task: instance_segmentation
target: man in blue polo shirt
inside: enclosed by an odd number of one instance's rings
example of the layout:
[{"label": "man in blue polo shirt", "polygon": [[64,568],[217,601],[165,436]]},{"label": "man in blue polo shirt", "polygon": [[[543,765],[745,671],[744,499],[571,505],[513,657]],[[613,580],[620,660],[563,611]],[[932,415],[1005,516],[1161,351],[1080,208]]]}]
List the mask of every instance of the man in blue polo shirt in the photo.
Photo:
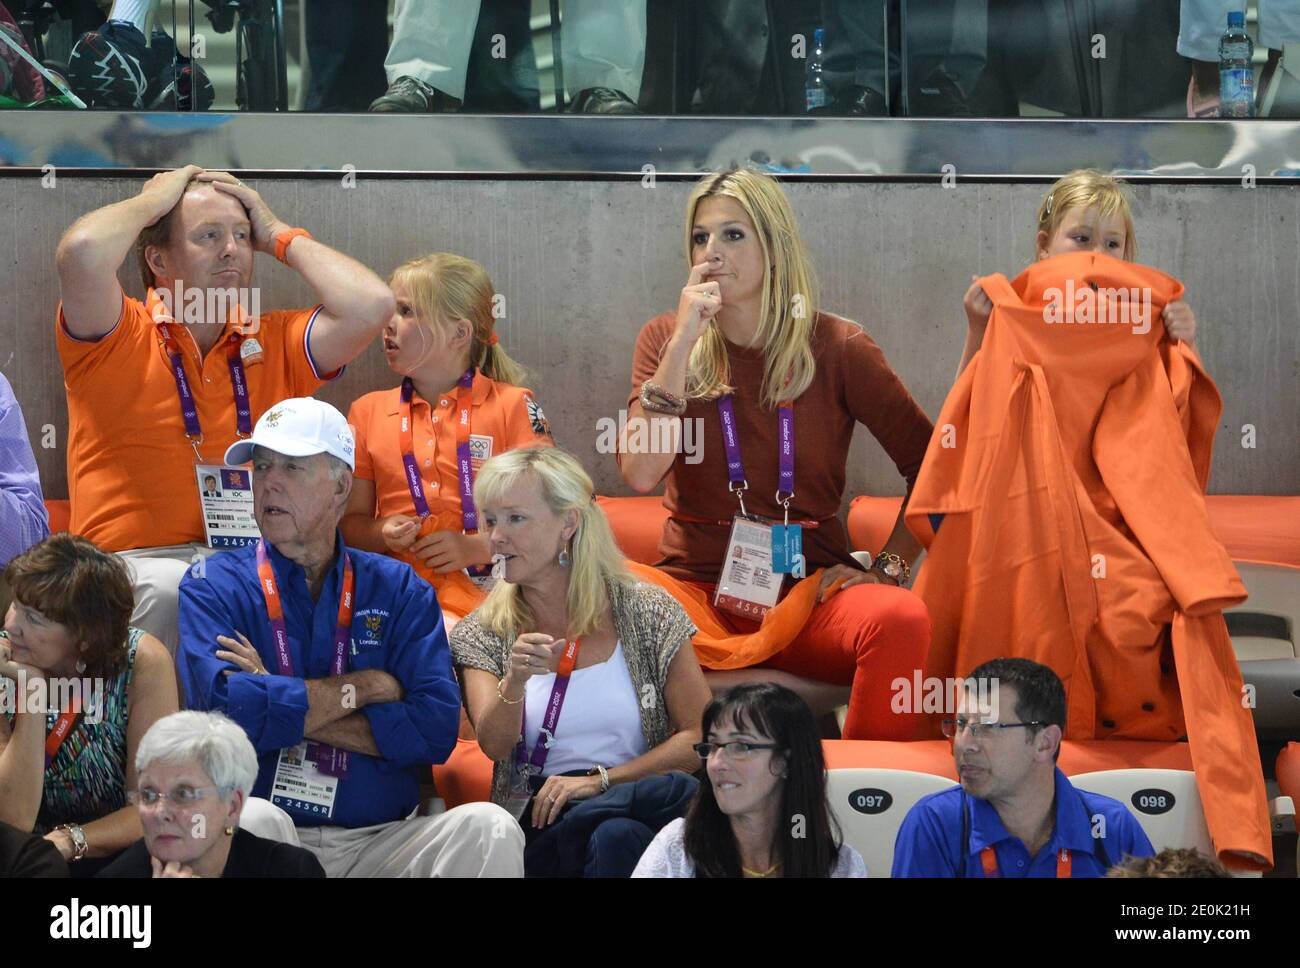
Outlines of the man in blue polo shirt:
[{"label": "man in blue polo shirt", "polygon": [[180,672],[190,708],[222,711],[245,728],[260,757],[254,794],[286,812],[294,824],[271,825],[316,854],[329,876],[522,876],[523,833],[511,814],[490,803],[468,804],[433,817],[415,817],[421,772],[446,759],[458,739],[460,701],[441,614],[431,587],[401,561],[345,547],[337,528],[351,490],[355,442],[343,416],[332,406],[308,397],[276,403],[258,420],[252,438],[234,443],[224,455],[230,465],[252,460],[255,515],[263,540],[242,550],[217,554],[186,574],[180,589]]},{"label": "man in blue polo shirt", "polygon": [[1076,789],[1055,765],[1066,720],[1066,698],[1062,683],[1050,668],[1026,659],[1002,658],[983,664],[972,672],[954,720],[944,720],[944,734],[951,737],[960,786],[922,798],[905,817],[896,841],[892,877],[1103,877],[1109,867],[1127,856],[1146,857],[1155,853],[1139,823],[1118,800]]}]

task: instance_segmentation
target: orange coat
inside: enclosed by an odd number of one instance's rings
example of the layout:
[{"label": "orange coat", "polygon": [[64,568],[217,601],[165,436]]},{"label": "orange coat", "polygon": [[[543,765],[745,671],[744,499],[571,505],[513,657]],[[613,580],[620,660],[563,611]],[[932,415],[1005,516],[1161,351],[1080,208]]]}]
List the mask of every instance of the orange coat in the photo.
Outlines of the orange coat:
[{"label": "orange coat", "polygon": [[[1245,601],[1245,588],[1209,523],[1204,498],[1221,399],[1194,352],[1165,338],[1161,309],[1183,295],[1181,283],[1156,270],[1088,252],[1038,262],[1011,282],[999,274],[980,280],[995,306],[981,348],[948,395],[906,512],[906,522],[929,552],[915,589],[930,610],[934,628],[926,675],[945,678],[968,675],[979,663],[1001,656],[1024,656],[1052,667],[1065,683],[1069,704],[1066,734],[1071,739],[1175,740],[1187,736],[1209,828],[1220,856],[1242,851],[1271,861],[1271,839],[1255,732],[1221,609]],[[1128,305],[1103,291],[1127,291]]]}]

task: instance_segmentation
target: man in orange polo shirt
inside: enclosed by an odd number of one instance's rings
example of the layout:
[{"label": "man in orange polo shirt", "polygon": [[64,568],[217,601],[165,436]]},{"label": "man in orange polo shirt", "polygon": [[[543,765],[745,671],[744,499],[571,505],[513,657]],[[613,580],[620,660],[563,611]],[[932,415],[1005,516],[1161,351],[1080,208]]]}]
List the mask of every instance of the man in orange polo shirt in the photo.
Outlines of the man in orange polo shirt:
[{"label": "man in orange polo shirt", "polygon": [[[70,424],[68,462],[72,531],[128,558],[137,595],[133,623],[155,634],[174,651],[177,640],[177,587],[189,563],[210,550],[204,533],[241,509],[201,505],[201,475],[220,467],[224,451],[279,399],[308,395],[360,353],[391,316],[394,301],[386,284],[366,267],[279,220],[259,194],[229,174],[189,167],[155,175],[138,195],[82,216],[63,236],[56,252],[62,299],[56,324],[57,343],[65,373]],[[260,300],[250,286],[255,252],[271,254],[299,273],[318,299],[313,308],[257,313]],[[148,294],[145,303],[124,295],[116,272],[134,246]],[[230,500],[226,477],[222,477],[223,500]]]}]

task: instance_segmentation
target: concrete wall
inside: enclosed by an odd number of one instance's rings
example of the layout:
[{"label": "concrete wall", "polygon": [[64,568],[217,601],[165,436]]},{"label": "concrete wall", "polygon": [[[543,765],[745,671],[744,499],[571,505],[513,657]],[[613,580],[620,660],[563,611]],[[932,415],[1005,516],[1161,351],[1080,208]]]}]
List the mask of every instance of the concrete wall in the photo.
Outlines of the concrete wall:
[{"label": "concrete wall", "polygon": [[[350,190],[331,180],[253,180],[279,215],[386,274],[402,260],[425,251],[452,250],[482,261],[508,302],[500,336],[512,354],[528,367],[560,444],[582,455],[603,493],[626,493],[611,456],[595,454],[598,419],[616,416],[628,393],[631,347],[642,322],[674,306],[686,274],[681,249],[683,207],[690,185],[660,180],[652,189],[633,181],[363,180]],[[1300,494],[1300,193],[1285,187],[1135,186],[1140,259],[1182,278],[1200,323],[1200,351],[1225,400],[1211,485],[1215,493]],[[824,306],[865,324],[926,411],[937,416],[960,355],[965,323],[959,302],[972,274],[1002,271],[1013,276],[1030,258],[1033,218],[1043,190],[1039,185],[799,184],[787,186],[822,279]],[[58,288],[52,255],[61,232],[80,214],[137,192],[143,181],[62,176],[47,190],[30,178],[0,178],[0,368],[16,388],[37,453],[47,497],[66,497],[66,406],[52,328]],[[848,493],[901,494],[901,479],[873,440],[862,431],[851,455]],[[372,345],[340,381],[320,394],[342,408],[364,391],[396,384],[377,346]],[[292,272],[260,256],[255,275],[265,307],[309,304],[312,297]],[[131,262],[122,270],[123,283],[134,296],[141,291]],[[1255,448],[1242,448],[1242,426],[1255,426]]]}]

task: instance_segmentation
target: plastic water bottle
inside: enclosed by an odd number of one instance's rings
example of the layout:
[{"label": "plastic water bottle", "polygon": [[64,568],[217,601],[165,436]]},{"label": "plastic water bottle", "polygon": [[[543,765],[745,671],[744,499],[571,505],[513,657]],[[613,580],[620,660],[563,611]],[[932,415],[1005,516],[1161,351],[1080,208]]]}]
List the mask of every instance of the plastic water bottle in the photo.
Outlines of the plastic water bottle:
[{"label": "plastic water bottle", "polygon": [[1254,79],[1252,63],[1253,43],[1245,28],[1245,11],[1232,11],[1227,14],[1227,28],[1221,38],[1219,49],[1220,65],[1220,99],[1219,118],[1253,118],[1255,113],[1254,96]]},{"label": "plastic water bottle", "polygon": [[823,75],[823,66],[824,28],[817,28],[814,32],[813,49],[807,59],[805,84],[806,98],[806,112],[811,113],[814,109],[824,107],[828,102],[828,96]]}]

